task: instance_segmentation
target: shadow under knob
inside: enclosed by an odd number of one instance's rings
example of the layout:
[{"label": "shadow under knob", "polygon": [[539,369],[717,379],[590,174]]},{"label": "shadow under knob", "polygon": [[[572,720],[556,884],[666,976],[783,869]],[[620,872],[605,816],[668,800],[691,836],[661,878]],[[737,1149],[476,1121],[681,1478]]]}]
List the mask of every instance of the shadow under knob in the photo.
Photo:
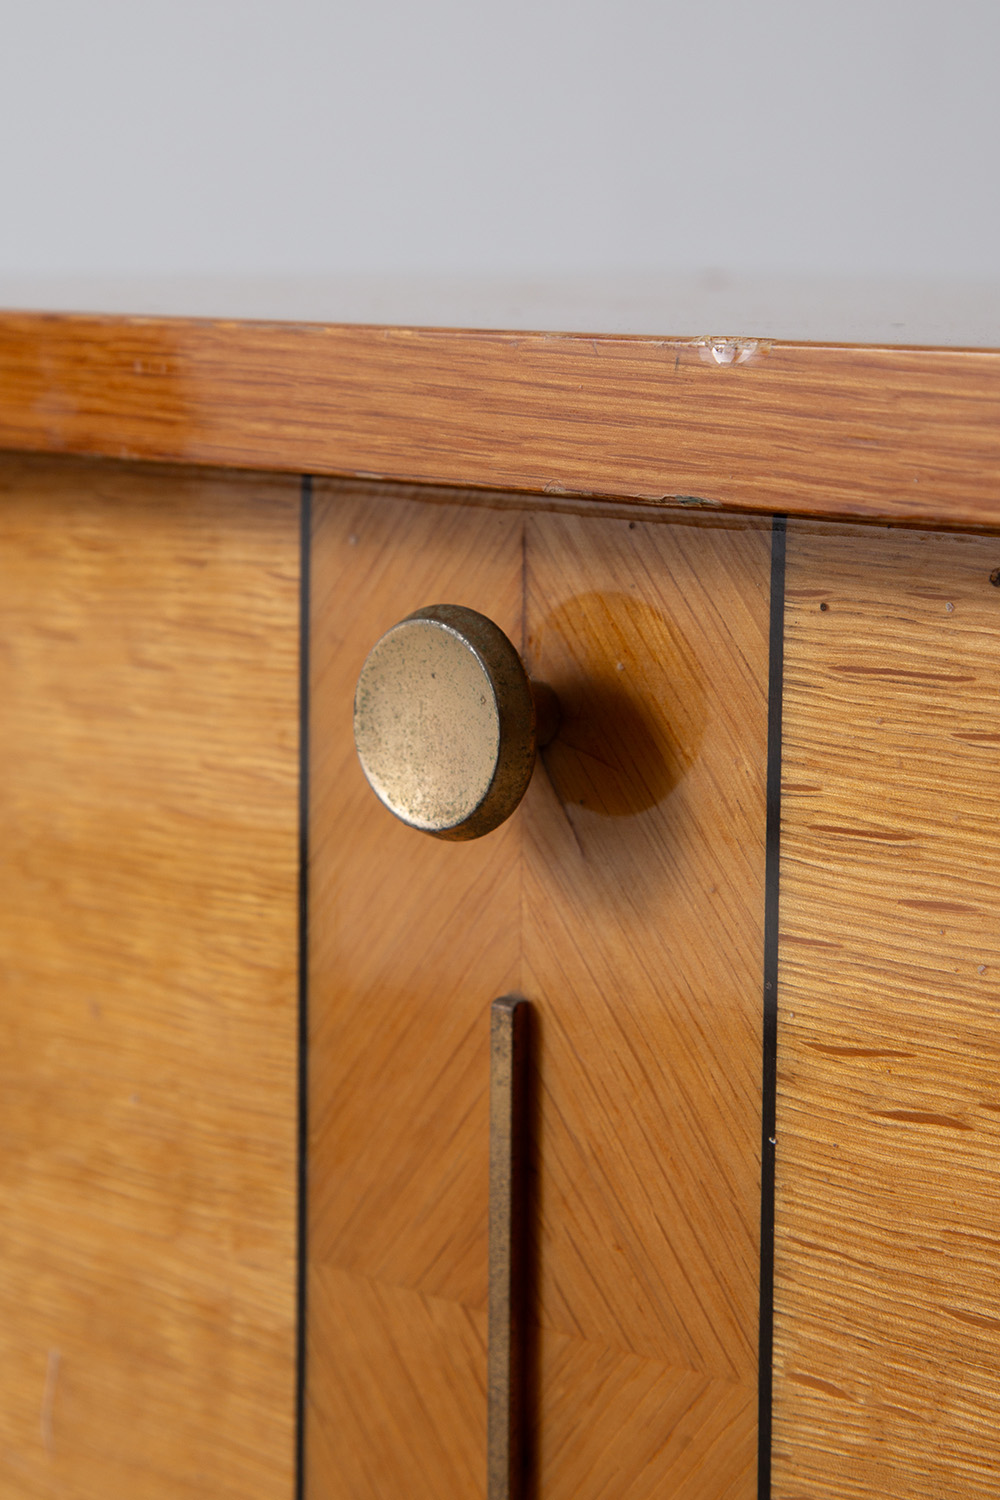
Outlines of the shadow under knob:
[{"label": "shadow under knob", "polygon": [[384,805],[406,824],[446,840],[470,840],[492,831],[514,811],[529,785],[537,749],[554,734],[559,713],[554,695],[545,685],[530,682],[517,651],[503,631],[485,616],[467,607],[443,604],[421,609],[393,626],[373,647],[361,671],[354,701],[354,734],[359,759],[368,782]]}]

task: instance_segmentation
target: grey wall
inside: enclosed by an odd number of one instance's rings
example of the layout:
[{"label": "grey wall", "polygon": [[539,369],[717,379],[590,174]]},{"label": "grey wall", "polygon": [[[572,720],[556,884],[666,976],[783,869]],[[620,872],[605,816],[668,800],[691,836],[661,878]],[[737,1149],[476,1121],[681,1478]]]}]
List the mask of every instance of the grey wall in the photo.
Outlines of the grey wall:
[{"label": "grey wall", "polygon": [[3,0],[0,42],[0,273],[261,273],[367,271],[536,272],[719,267],[740,271],[993,275],[999,238],[1000,4],[992,0],[432,0]]}]

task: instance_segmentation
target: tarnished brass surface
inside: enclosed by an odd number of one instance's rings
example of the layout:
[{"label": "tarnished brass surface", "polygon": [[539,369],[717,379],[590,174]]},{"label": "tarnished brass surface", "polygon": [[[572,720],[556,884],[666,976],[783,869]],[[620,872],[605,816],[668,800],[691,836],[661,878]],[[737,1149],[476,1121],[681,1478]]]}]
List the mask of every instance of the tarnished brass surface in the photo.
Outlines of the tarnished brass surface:
[{"label": "tarnished brass surface", "polygon": [[521,1266],[517,1262],[523,1227],[518,1220],[524,1205],[521,1181],[525,1132],[524,1107],[528,1004],[521,997],[510,995],[496,999],[491,1005],[490,1078],[489,1266],[487,1500],[518,1500],[522,1470],[521,1435],[520,1344],[517,1323]]},{"label": "tarnished brass surface", "polygon": [[354,737],[364,774],[380,799],[394,814],[409,825],[444,839],[461,840],[482,836],[503,822],[519,803],[531,778],[537,743],[536,695],[513,645],[499,627],[478,612],[461,606],[437,605],[420,610],[395,625],[375,644],[360,673],[354,704]]}]

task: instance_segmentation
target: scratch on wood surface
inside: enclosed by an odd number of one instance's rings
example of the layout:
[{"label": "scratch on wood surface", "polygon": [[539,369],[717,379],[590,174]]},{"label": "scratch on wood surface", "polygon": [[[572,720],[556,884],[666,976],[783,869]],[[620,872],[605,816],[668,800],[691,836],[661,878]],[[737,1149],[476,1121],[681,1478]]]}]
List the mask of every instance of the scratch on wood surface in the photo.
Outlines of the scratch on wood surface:
[{"label": "scratch on wood surface", "polygon": [[808,824],[808,829],[813,832],[894,842],[913,842],[918,835],[885,828],[869,827],[857,827],[823,824]]},{"label": "scratch on wood surface", "polygon": [[945,683],[952,684],[975,682],[975,674],[965,674],[944,672],[912,670],[894,666],[890,667],[879,667],[860,664],[843,663],[830,665],[827,669],[833,673],[854,677],[867,677],[884,679],[891,682],[922,684]]},{"label": "scratch on wood surface", "polygon": [[963,1130],[970,1130],[974,1128],[960,1119],[942,1114],[926,1111],[899,1109],[901,1110],[873,1111],[875,1118],[899,1121],[905,1123],[933,1125]]},{"label": "scratch on wood surface", "polygon": [[906,1058],[914,1056],[912,1052],[882,1048],[873,1048],[829,1045],[815,1042],[806,1042],[806,1046],[815,1051],[832,1056],[845,1057],[874,1058]]},{"label": "scratch on wood surface", "polygon": [[790,1381],[807,1388],[845,1400],[851,1400],[850,1395],[840,1387],[831,1382],[802,1373],[789,1371],[787,1377]]},{"label": "scratch on wood surface", "polygon": [[951,901],[920,898],[899,898],[897,904],[904,907],[931,913],[959,914],[974,914],[978,913],[978,908],[969,904]]},{"label": "scratch on wood surface", "polygon": [[990,1331],[1000,1329],[1000,1319],[993,1317],[975,1314],[964,1310],[945,1306],[941,1310],[951,1317],[970,1325]]}]

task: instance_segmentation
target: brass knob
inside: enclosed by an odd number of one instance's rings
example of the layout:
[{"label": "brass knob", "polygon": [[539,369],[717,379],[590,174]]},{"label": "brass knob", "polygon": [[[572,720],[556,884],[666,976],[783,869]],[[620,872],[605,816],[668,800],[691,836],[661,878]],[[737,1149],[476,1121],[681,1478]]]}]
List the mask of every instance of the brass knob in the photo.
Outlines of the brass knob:
[{"label": "brass knob", "polygon": [[418,610],[391,628],[373,647],[360,673],[354,704],[354,740],[366,779],[385,806],[408,825],[447,840],[468,840],[491,832],[515,810],[529,784],[538,746],[546,743],[556,729],[558,713],[555,696],[545,685],[530,682],[516,649],[501,629],[486,617],[466,607],[442,604]]}]

